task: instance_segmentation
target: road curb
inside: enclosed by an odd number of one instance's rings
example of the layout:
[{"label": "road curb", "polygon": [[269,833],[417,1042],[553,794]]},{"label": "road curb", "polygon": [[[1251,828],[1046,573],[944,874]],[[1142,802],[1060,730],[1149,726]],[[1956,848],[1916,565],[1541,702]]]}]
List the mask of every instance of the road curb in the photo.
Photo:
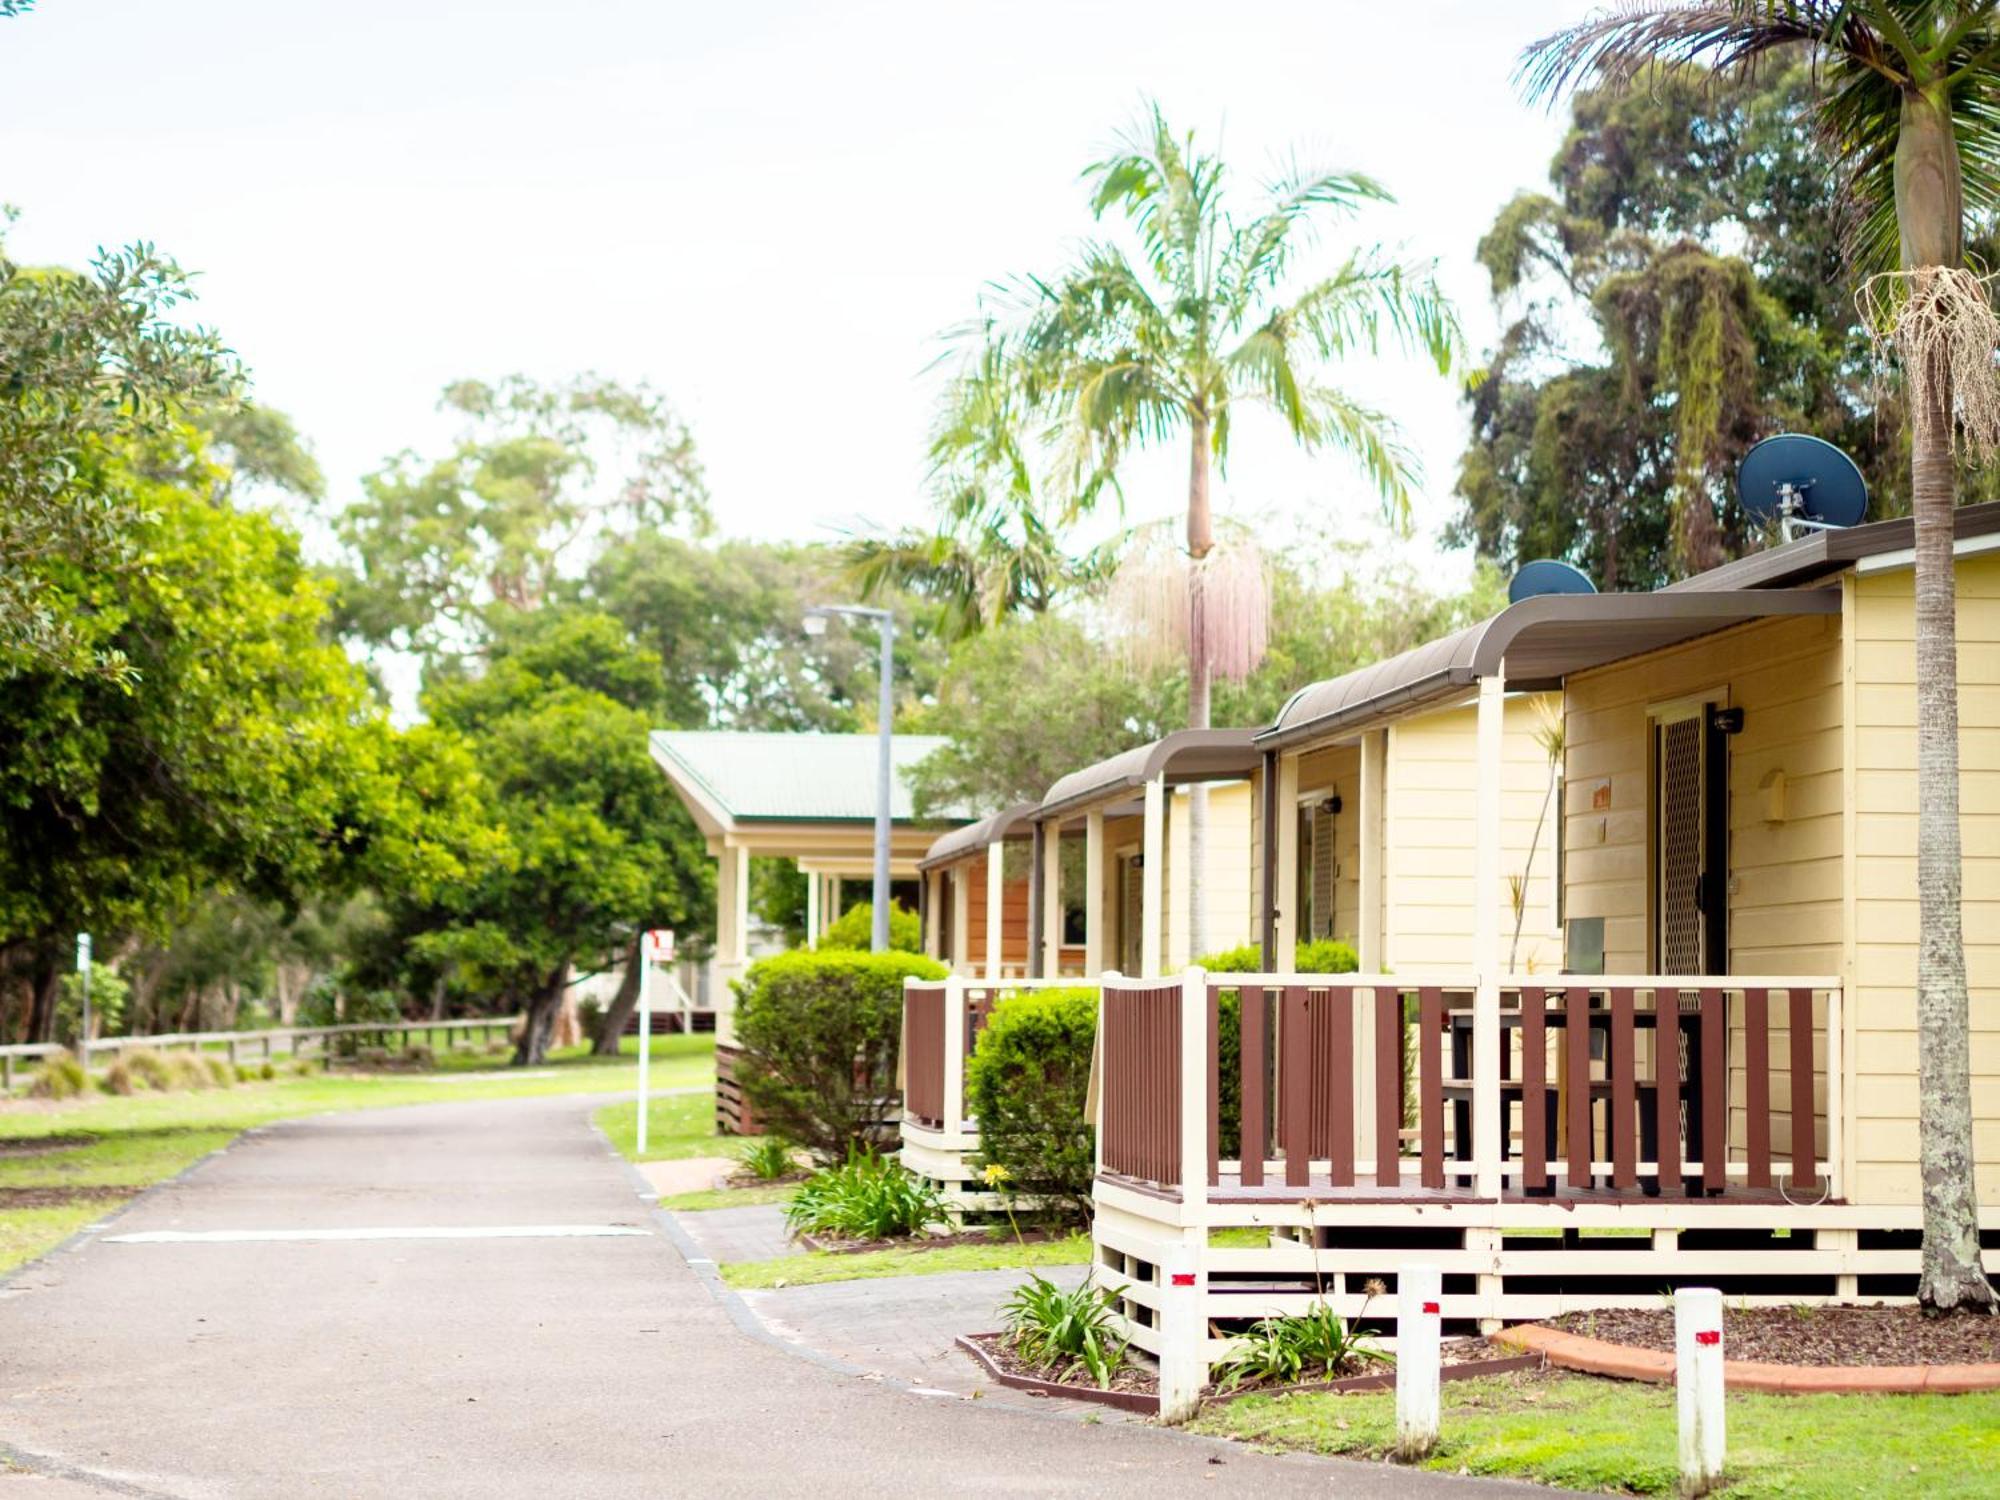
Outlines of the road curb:
[{"label": "road curb", "polygon": [[[1849,1394],[1958,1394],[2000,1388],[2000,1364],[1913,1366],[1793,1366],[1751,1361],[1725,1361],[1724,1382],[1727,1389],[1790,1394],[1838,1393]],[[1608,1342],[1537,1325],[1519,1325],[1491,1335],[1495,1343],[1544,1355],[1552,1365],[1607,1377],[1655,1383],[1673,1383],[1676,1359],[1671,1354]]]}]

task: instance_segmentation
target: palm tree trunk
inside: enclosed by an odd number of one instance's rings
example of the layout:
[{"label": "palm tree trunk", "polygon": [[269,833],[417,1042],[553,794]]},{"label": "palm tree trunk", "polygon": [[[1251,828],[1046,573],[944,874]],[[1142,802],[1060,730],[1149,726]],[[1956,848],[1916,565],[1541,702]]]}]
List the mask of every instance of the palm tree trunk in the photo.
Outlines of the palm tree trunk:
[{"label": "palm tree trunk", "polygon": [[[1190,472],[1186,522],[1189,559],[1189,728],[1208,729],[1211,721],[1211,656],[1208,638],[1203,561],[1214,546],[1210,490],[1211,423],[1205,408],[1196,410],[1190,425]],[[1188,789],[1188,827],[1189,959],[1201,957],[1208,949],[1205,898],[1208,798],[1206,785],[1197,782]]]},{"label": "palm tree trunk", "polygon": [[[1920,1159],[1923,1223],[1919,1302],[1928,1313],[1996,1305],[1995,1293],[1981,1266],[1975,1181],[1969,1055],[1969,1010],[1963,937],[1953,514],[1956,498],[1949,368],[1941,348],[1921,351],[1932,368],[1906,371],[1912,392],[1912,481],[1917,709],[1918,897],[1920,926],[1917,981]],[[1904,271],[1963,264],[1963,205],[1958,154],[1947,100],[1905,93],[1895,164],[1896,201]]]}]

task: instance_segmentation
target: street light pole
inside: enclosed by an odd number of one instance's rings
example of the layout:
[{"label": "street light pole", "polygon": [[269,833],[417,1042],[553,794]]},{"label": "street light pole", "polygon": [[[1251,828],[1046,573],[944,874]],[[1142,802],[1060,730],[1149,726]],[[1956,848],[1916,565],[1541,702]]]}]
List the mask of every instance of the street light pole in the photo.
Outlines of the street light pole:
[{"label": "street light pole", "polygon": [[818,605],[806,610],[805,627],[809,635],[823,633],[827,617],[837,615],[867,619],[875,623],[879,636],[878,697],[878,756],[873,861],[871,951],[881,953],[889,950],[890,871],[892,832],[894,679],[893,674],[895,619],[892,611],[857,605]]}]

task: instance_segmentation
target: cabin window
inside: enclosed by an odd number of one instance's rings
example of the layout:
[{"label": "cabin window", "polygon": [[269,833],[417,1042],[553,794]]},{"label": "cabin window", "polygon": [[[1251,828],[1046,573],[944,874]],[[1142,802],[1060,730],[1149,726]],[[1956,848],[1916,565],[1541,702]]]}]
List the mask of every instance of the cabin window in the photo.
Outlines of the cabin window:
[{"label": "cabin window", "polygon": [[1299,941],[1310,941],[1334,937],[1339,872],[1337,836],[1340,801],[1334,790],[1321,790],[1301,799],[1297,813],[1297,883],[1294,895]]}]

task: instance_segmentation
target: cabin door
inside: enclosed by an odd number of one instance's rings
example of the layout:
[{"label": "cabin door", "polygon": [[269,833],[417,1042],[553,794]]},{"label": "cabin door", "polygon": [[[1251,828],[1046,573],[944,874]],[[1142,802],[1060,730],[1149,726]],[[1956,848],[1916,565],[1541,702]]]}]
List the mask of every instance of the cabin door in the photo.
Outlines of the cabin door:
[{"label": "cabin door", "polygon": [[1727,741],[1713,702],[1699,700],[1654,711],[1653,720],[1653,952],[1655,972],[1666,974],[1727,973]]}]

